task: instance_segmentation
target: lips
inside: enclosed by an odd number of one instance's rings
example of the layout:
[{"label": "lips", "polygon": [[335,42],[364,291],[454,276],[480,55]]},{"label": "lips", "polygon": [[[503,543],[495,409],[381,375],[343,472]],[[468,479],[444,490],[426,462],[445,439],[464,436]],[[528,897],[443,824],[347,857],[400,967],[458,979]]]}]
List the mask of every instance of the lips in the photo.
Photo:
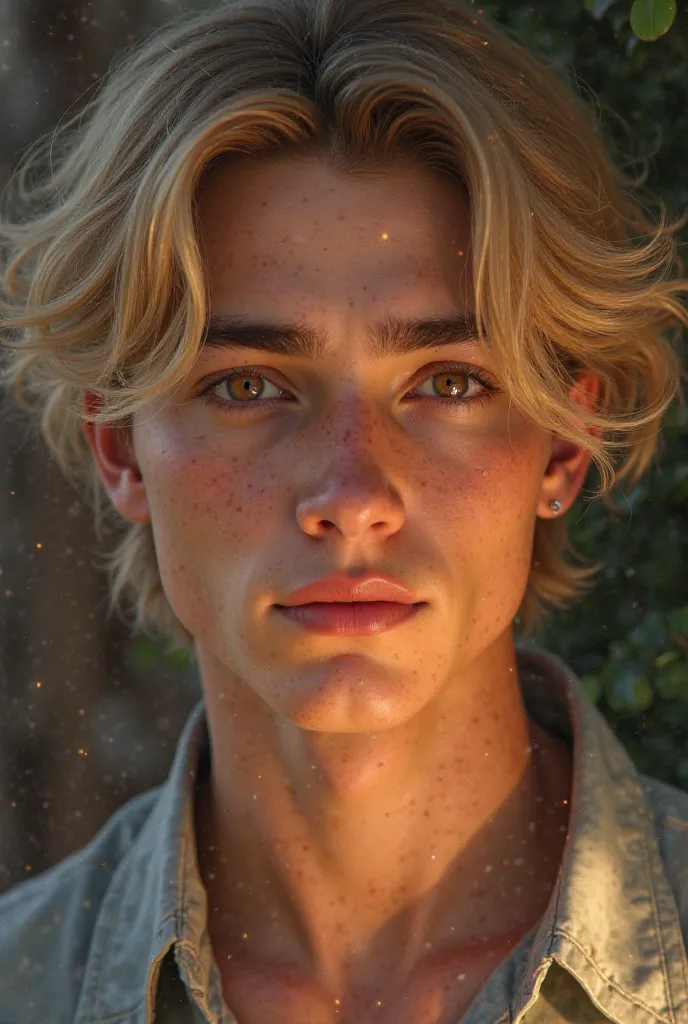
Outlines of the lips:
[{"label": "lips", "polygon": [[353,577],[338,573],[315,581],[299,588],[282,601],[278,602],[278,606],[291,607],[317,602],[391,602],[408,605],[416,603],[416,596],[399,581],[387,575],[378,573],[357,577]]},{"label": "lips", "polygon": [[275,606],[279,613],[293,623],[312,632],[331,635],[372,635],[386,631],[414,616],[425,603],[417,601],[414,594],[398,580],[383,574],[371,574],[355,578],[341,574],[335,574],[302,586]]}]

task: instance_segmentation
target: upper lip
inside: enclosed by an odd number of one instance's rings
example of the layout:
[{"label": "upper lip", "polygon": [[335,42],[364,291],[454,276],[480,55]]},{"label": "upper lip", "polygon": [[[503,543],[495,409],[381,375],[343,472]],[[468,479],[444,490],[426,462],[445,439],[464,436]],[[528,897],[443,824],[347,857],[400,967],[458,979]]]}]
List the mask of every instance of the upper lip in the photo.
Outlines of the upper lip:
[{"label": "upper lip", "polygon": [[378,601],[395,602],[408,604],[415,603],[416,599],[409,589],[393,578],[384,574],[377,573],[354,577],[339,573],[316,580],[297,589],[286,598],[278,603],[284,606],[293,606],[313,602],[365,602]]}]

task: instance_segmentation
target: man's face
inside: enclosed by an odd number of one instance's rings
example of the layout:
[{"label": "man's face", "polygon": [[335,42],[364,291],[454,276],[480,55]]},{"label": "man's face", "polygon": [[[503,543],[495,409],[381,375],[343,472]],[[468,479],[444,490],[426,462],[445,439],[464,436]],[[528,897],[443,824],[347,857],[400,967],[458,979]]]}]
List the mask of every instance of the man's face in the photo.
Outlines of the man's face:
[{"label": "man's face", "polygon": [[[465,368],[500,386],[493,360],[477,343],[450,339],[437,347],[380,356],[369,350],[369,330],[375,321],[430,318],[471,312],[468,211],[458,189],[438,174],[408,165],[360,179],[335,172],[313,157],[215,167],[200,194],[199,210],[212,313],[237,313],[248,320],[298,324],[327,335],[327,349],[316,358],[269,354],[257,348],[205,347],[185,385],[161,408],[135,416],[133,440],[152,522],[163,587],[178,617],[195,638],[200,662],[213,665],[213,678],[248,688],[289,721],[309,729],[335,732],[374,731],[399,724],[417,714],[443,686],[460,686],[462,673],[511,626],[528,581],[535,516],[543,508],[542,486],[552,439],[515,410],[504,391],[489,393]],[[403,623],[372,636],[321,635],[295,624],[274,607],[295,589],[336,571],[383,572],[402,580],[425,605]],[[197,392],[214,381],[213,405]]]}]

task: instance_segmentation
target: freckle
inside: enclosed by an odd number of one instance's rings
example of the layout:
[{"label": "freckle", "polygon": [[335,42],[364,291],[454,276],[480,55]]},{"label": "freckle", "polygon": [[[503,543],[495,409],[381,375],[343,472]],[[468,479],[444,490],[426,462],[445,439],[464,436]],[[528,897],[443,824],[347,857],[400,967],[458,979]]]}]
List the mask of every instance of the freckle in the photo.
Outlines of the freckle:
[{"label": "freckle", "polygon": [[431,816],[430,815],[430,812],[427,808],[424,812],[424,816],[427,817]]},{"label": "freckle", "polygon": [[476,716],[471,719],[471,724],[474,725],[478,725],[479,723],[479,718]]}]

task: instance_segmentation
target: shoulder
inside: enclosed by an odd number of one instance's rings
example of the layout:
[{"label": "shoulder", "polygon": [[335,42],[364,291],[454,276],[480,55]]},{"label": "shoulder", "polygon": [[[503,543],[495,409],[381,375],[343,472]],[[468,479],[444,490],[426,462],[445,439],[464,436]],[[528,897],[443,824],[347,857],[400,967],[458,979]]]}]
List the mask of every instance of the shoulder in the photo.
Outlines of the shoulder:
[{"label": "shoulder", "polygon": [[0,896],[0,1024],[72,1024],[75,1015],[92,934],[102,902],[117,868],[130,849],[154,805],[159,792],[157,787],[133,798],[112,815],[88,844],[47,871],[33,878],[24,880]]},{"label": "shoulder", "polygon": [[639,778],[643,787],[648,807],[652,816],[665,871],[677,905],[684,936],[688,936],[688,793],[674,786],[649,776],[640,774]]}]

